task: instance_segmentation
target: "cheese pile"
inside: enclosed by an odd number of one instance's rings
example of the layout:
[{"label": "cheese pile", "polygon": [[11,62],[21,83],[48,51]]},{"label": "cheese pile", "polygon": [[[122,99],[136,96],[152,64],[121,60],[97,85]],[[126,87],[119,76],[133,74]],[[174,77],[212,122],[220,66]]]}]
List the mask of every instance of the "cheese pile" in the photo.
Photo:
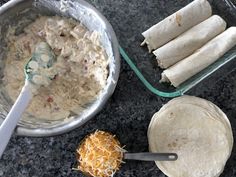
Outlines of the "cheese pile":
[{"label": "cheese pile", "polygon": [[109,133],[102,131],[96,131],[96,132],[92,134],[85,138],[85,139],[78,148],[77,150],[78,160],[79,164],[77,168],[86,174],[96,177],[108,177],[113,176],[118,169],[119,169],[120,165],[122,162],[123,154],[124,150],[121,147],[120,143],[115,137],[115,136]]}]

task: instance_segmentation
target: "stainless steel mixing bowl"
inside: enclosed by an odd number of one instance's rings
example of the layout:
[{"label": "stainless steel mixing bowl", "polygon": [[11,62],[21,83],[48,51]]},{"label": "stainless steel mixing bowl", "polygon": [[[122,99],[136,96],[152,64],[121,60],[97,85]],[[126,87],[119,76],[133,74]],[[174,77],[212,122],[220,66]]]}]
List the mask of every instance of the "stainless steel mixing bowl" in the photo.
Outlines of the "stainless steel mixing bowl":
[{"label": "stainless steel mixing bowl", "polygon": [[21,21],[19,29],[18,27],[15,33],[20,33],[25,26],[31,22],[40,15],[57,15],[64,16],[75,19],[82,22],[89,30],[98,30],[101,34],[101,41],[107,52],[110,58],[109,63],[109,74],[106,87],[101,92],[95,101],[86,106],[85,110],[79,115],[73,115],[69,118],[57,121],[45,120],[38,119],[26,114],[27,118],[20,121],[16,129],[16,133],[19,135],[28,136],[35,136],[39,137],[44,136],[51,136],[61,134],[80,126],[96,115],[102,108],[114,91],[118,80],[120,67],[120,59],[117,39],[112,27],[103,15],[91,5],[83,0],[49,0],[11,0],[0,8],[0,60],[0,78],[1,76],[0,85],[0,123],[5,118],[13,103],[7,95],[2,81],[6,50],[6,44],[4,40],[8,27],[18,25]]}]

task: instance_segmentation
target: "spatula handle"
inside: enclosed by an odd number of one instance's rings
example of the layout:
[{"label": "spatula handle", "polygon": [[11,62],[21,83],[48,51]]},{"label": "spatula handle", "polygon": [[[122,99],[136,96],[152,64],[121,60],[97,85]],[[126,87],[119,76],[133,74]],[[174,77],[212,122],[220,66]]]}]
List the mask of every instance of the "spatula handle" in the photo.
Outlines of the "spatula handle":
[{"label": "spatula handle", "polygon": [[4,121],[2,123],[0,127],[0,159],[7,145],[16,126],[24,111],[28,105],[32,97],[32,93],[30,89],[30,85],[28,81],[26,81],[24,86],[21,91],[21,92],[11,109]]}]

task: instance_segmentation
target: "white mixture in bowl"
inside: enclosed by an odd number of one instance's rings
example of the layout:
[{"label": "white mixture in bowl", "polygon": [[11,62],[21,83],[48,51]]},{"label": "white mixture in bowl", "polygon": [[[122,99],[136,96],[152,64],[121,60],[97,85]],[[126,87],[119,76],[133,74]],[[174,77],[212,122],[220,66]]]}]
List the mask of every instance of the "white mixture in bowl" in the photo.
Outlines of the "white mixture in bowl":
[{"label": "white mixture in bowl", "polygon": [[50,45],[57,57],[55,65],[58,71],[58,73],[53,80],[49,87],[41,87],[35,95],[27,109],[28,113],[40,119],[57,120],[68,117],[71,113],[75,113],[79,114],[85,105],[89,103],[95,99],[100,91],[105,87],[108,74],[108,57],[105,50],[100,43],[100,37],[99,33],[95,31],[91,32],[81,24],[73,20],[55,16],[53,17],[42,16],[28,26],[24,28],[24,32],[19,35],[15,35],[15,29],[10,28],[7,36],[8,48],[5,70],[4,71],[4,79],[5,87],[11,99],[15,101],[23,86],[25,77],[23,69],[33,52],[37,43],[44,41]]}]

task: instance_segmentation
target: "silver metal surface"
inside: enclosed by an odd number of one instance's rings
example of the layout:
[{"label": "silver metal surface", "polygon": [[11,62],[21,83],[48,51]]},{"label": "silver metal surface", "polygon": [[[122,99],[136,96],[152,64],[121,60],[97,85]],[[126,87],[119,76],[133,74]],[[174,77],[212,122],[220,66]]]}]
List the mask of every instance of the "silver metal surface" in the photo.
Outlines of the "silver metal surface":
[{"label": "silver metal surface", "polygon": [[178,158],[177,154],[173,153],[155,153],[145,152],[143,153],[124,153],[124,159],[131,160],[149,161],[174,161],[178,159]]},{"label": "silver metal surface", "polygon": [[80,21],[90,30],[96,30],[102,33],[101,40],[103,46],[104,46],[109,57],[109,74],[106,86],[95,101],[87,106],[83,112],[79,115],[74,115],[66,119],[54,121],[37,119],[27,114],[23,115],[25,119],[21,120],[16,129],[16,134],[24,136],[34,136],[38,137],[58,135],[69,131],[82,125],[96,115],[103,107],[114,91],[118,80],[120,68],[120,59],[118,47],[118,42],[116,36],[112,27],[103,15],[91,5],[83,0],[68,0],[68,4],[63,4],[59,1],[33,0],[12,0],[0,7],[0,78],[1,76],[0,85],[0,124],[5,117],[13,104],[7,95],[2,81],[4,65],[4,56],[6,53],[6,44],[3,38],[6,36],[6,32],[9,25],[13,26],[18,24],[18,22],[24,18],[26,19],[17,30],[21,30],[28,24],[37,18],[38,14],[45,15],[58,15],[76,19]]}]

